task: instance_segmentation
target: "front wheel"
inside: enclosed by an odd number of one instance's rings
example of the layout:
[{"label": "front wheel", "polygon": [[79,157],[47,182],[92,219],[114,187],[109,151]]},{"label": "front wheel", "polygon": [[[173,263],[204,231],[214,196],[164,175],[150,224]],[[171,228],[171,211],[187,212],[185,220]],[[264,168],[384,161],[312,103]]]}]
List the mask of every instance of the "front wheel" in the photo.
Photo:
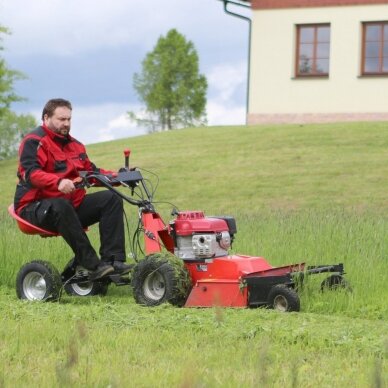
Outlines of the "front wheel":
[{"label": "front wheel", "polygon": [[59,299],[62,285],[60,274],[57,270],[51,263],[41,260],[35,260],[22,266],[18,273],[16,280],[16,291],[19,299],[34,301],[36,300],[45,301],[55,301]]},{"label": "front wheel", "polygon": [[191,285],[190,277],[187,270],[185,269],[183,261],[173,256],[166,254],[155,254],[147,257],[141,261],[135,266],[132,278],[132,285],[135,301],[139,304],[150,306],[156,306],[166,302],[178,306],[183,306],[187,298]]},{"label": "front wheel", "polygon": [[282,312],[300,311],[300,300],[297,292],[293,289],[283,284],[279,284],[272,287],[269,293],[268,298],[268,305],[275,310]]}]

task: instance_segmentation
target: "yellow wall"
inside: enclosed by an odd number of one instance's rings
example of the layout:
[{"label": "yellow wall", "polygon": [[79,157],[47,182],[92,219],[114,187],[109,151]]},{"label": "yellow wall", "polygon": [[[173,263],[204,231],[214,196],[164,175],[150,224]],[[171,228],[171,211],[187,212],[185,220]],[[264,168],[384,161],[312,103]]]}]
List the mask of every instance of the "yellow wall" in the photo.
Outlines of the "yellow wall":
[{"label": "yellow wall", "polygon": [[[272,121],[264,118],[269,115],[276,121],[275,115],[325,115],[330,114],[338,118],[342,115],[356,119],[366,114],[377,114],[388,119],[388,77],[360,77],[361,67],[362,22],[388,20],[388,5],[375,5],[371,6],[354,6],[311,8],[300,8],[275,10],[253,11],[252,20],[250,94],[248,122]],[[330,23],[331,31],[330,64],[329,77],[321,79],[295,79],[296,24]]]}]

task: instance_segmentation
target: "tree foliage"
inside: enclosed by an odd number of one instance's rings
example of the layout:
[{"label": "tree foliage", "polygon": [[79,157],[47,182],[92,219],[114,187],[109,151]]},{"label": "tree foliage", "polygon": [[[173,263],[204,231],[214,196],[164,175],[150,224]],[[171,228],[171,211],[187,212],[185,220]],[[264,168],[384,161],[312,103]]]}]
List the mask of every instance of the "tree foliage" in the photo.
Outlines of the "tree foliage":
[{"label": "tree foliage", "polygon": [[[23,99],[15,94],[13,86],[14,82],[17,80],[25,78],[25,76],[20,72],[15,70],[9,69],[4,59],[0,57],[0,116],[5,112],[9,110],[11,103],[23,100]],[[3,46],[1,45],[2,39],[1,34],[9,34],[9,30],[4,27],[0,26],[0,51],[3,51]]]},{"label": "tree foliage", "polygon": [[[12,103],[25,100],[14,92],[14,82],[25,78],[24,74],[18,71],[10,69],[8,67],[5,60],[0,55],[0,160],[6,158],[15,154],[21,137],[27,130],[36,125],[36,119],[31,115],[18,115],[11,111],[11,105]],[[2,43],[2,34],[9,34],[9,30],[4,27],[0,26],[0,52],[3,51]]]},{"label": "tree foliage", "polygon": [[0,115],[0,161],[14,155],[17,153],[18,146],[22,138],[26,133],[37,125],[35,118],[31,115],[18,115],[13,112],[9,110]]},{"label": "tree foliage", "polygon": [[187,40],[177,30],[171,29],[166,36],[159,38],[152,52],[148,53],[142,63],[142,72],[134,74],[133,85],[141,101],[145,104],[146,108],[143,117],[136,116],[132,111],[128,114],[140,124],[145,125],[152,131],[178,128],[182,127],[202,125],[206,123],[206,103],[207,81],[204,75],[199,74],[199,60],[198,55],[192,42]]}]

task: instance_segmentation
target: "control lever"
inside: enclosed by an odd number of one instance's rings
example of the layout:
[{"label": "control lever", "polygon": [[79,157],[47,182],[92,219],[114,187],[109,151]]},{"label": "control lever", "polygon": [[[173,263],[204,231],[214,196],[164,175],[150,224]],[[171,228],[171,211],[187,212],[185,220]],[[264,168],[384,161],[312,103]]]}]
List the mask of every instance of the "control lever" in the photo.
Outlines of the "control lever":
[{"label": "control lever", "polygon": [[125,167],[128,171],[129,169],[129,157],[131,152],[130,149],[126,149],[124,150],[125,162]]}]

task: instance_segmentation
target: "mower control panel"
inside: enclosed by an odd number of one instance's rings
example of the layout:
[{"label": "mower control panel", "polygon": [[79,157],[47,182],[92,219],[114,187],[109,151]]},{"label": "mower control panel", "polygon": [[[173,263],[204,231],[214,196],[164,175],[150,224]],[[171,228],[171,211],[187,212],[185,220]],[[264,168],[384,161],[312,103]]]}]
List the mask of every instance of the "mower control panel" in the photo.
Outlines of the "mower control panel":
[{"label": "mower control panel", "polygon": [[142,173],[141,175],[140,171],[133,170],[129,171],[124,171],[118,172],[117,176],[112,177],[111,180],[112,183],[119,183],[123,182],[129,185],[133,185],[136,184],[142,180],[143,180]]}]

